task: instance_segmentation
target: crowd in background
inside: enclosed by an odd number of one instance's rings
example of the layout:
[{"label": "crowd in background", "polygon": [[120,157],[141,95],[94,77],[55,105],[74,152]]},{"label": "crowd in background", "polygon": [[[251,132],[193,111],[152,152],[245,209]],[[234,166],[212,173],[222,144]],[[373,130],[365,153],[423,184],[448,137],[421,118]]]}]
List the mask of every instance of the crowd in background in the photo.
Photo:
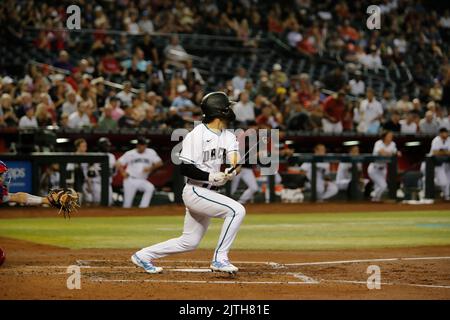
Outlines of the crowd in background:
[{"label": "crowd in background", "polygon": [[[82,28],[94,30],[88,47],[75,42],[64,28],[66,3],[51,1],[4,1],[0,6],[0,20],[5,21],[5,39],[12,45],[21,43],[28,28],[41,28],[32,44],[35,49],[53,53],[55,57],[52,66],[28,65],[25,77],[1,73],[0,90],[0,127],[18,127],[22,128],[52,126],[67,128],[95,127],[110,130],[118,128],[143,128],[159,129],[191,126],[193,120],[201,120],[200,102],[205,92],[213,89],[225,91],[236,100],[237,127],[255,122],[262,127],[335,133],[346,131],[378,134],[383,128],[407,134],[425,133],[435,135],[442,126],[450,129],[450,68],[448,61],[450,13],[424,9],[420,1],[381,1],[382,30],[368,30],[363,22],[367,16],[365,2],[325,1],[316,3],[308,0],[282,1],[273,4],[247,0],[233,1],[144,1],[119,0],[110,2],[98,1],[82,1]],[[209,87],[175,33],[201,33],[234,36],[242,40],[243,46],[257,46],[260,32],[275,34],[303,56],[314,56],[333,51],[340,65],[320,79],[311,79],[309,74],[286,74],[282,64],[276,63],[267,70],[260,70],[258,78],[249,78],[246,68],[238,67],[233,78]],[[397,98],[388,87],[379,96],[364,81],[361,70],[387,68],[404,65],[408,57],[414,62],[413,83]],[[174,33],[165,48],[158,48],[154,43],[155,32]],[[104,81],[118,79],[123,88],[112,88]],[[429,69],[425,61],[438,61],[440,66],[437,70]],[[127,31],[117,40],[107,30]],[[129,41],[133,35],[142,35],[137,43]],[[350,75],[345,69],[351,63],[355,70]],[[327,95],[325,89],[335,92]]]}]

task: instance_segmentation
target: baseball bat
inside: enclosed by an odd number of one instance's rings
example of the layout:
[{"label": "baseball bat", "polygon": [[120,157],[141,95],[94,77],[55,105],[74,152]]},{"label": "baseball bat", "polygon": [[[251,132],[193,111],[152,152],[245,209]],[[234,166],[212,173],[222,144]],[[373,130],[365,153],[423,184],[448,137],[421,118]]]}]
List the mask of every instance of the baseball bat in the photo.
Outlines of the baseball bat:
[{"label": "baseball bat", "polygon": [[[258,144],[258,142],[256,142],[244,155],[240,161],[234,166],[231,169],[228,173],[229,174],[233,173],[237,168],[238,166],[242,165],[246,158],[249,154]],[[265,139],[262,140],[265,141]]]}]

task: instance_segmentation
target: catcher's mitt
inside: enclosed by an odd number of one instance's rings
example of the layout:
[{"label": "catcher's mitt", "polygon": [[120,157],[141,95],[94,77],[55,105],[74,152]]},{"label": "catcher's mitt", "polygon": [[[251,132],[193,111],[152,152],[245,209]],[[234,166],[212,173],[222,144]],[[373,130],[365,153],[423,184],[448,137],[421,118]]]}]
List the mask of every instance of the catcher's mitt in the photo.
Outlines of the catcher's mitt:
[{"label": "catcher's mitt", "polygon": [[65,218],[68,217],[70,218],[71,214],[76,212],[80,206],[78,193],[72,188],[68,188],[66,189],[52,189],[47,196],[47,200],[48,199],[51,206],[55,207],[60,209],[58,213],[59,214],[63,213]]}]

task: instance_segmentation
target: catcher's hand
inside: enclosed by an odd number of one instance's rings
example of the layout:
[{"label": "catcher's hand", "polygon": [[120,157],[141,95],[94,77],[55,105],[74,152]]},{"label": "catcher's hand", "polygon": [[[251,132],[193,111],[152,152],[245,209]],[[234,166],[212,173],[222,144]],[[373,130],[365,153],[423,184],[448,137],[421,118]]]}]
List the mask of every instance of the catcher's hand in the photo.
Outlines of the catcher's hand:
[{"label": "catcher's hand", "polygon": [[60,209],[58,213],[59,214],[63,213],[65,218],[68,217],[70,218],[71,214],[76,212],[80,206],[78,193],[72,188],[68,188],[66,189],[52,189],[47,196],[47,200],[48,199],[51,206],[55,207]]}]

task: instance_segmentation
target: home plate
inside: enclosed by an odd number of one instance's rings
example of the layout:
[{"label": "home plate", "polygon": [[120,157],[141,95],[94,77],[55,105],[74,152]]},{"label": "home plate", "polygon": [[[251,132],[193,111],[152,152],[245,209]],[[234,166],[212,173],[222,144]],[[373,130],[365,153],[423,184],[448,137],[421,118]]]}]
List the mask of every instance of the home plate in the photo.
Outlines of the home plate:
[{"label": "home plate", "polygon": [[175,272],[184,272],[201,273],[205,273],[212,272],[210,268],[184,268],[186,269],[180,268],[177,268],[173,269],[166,269],[164,270]]}]

